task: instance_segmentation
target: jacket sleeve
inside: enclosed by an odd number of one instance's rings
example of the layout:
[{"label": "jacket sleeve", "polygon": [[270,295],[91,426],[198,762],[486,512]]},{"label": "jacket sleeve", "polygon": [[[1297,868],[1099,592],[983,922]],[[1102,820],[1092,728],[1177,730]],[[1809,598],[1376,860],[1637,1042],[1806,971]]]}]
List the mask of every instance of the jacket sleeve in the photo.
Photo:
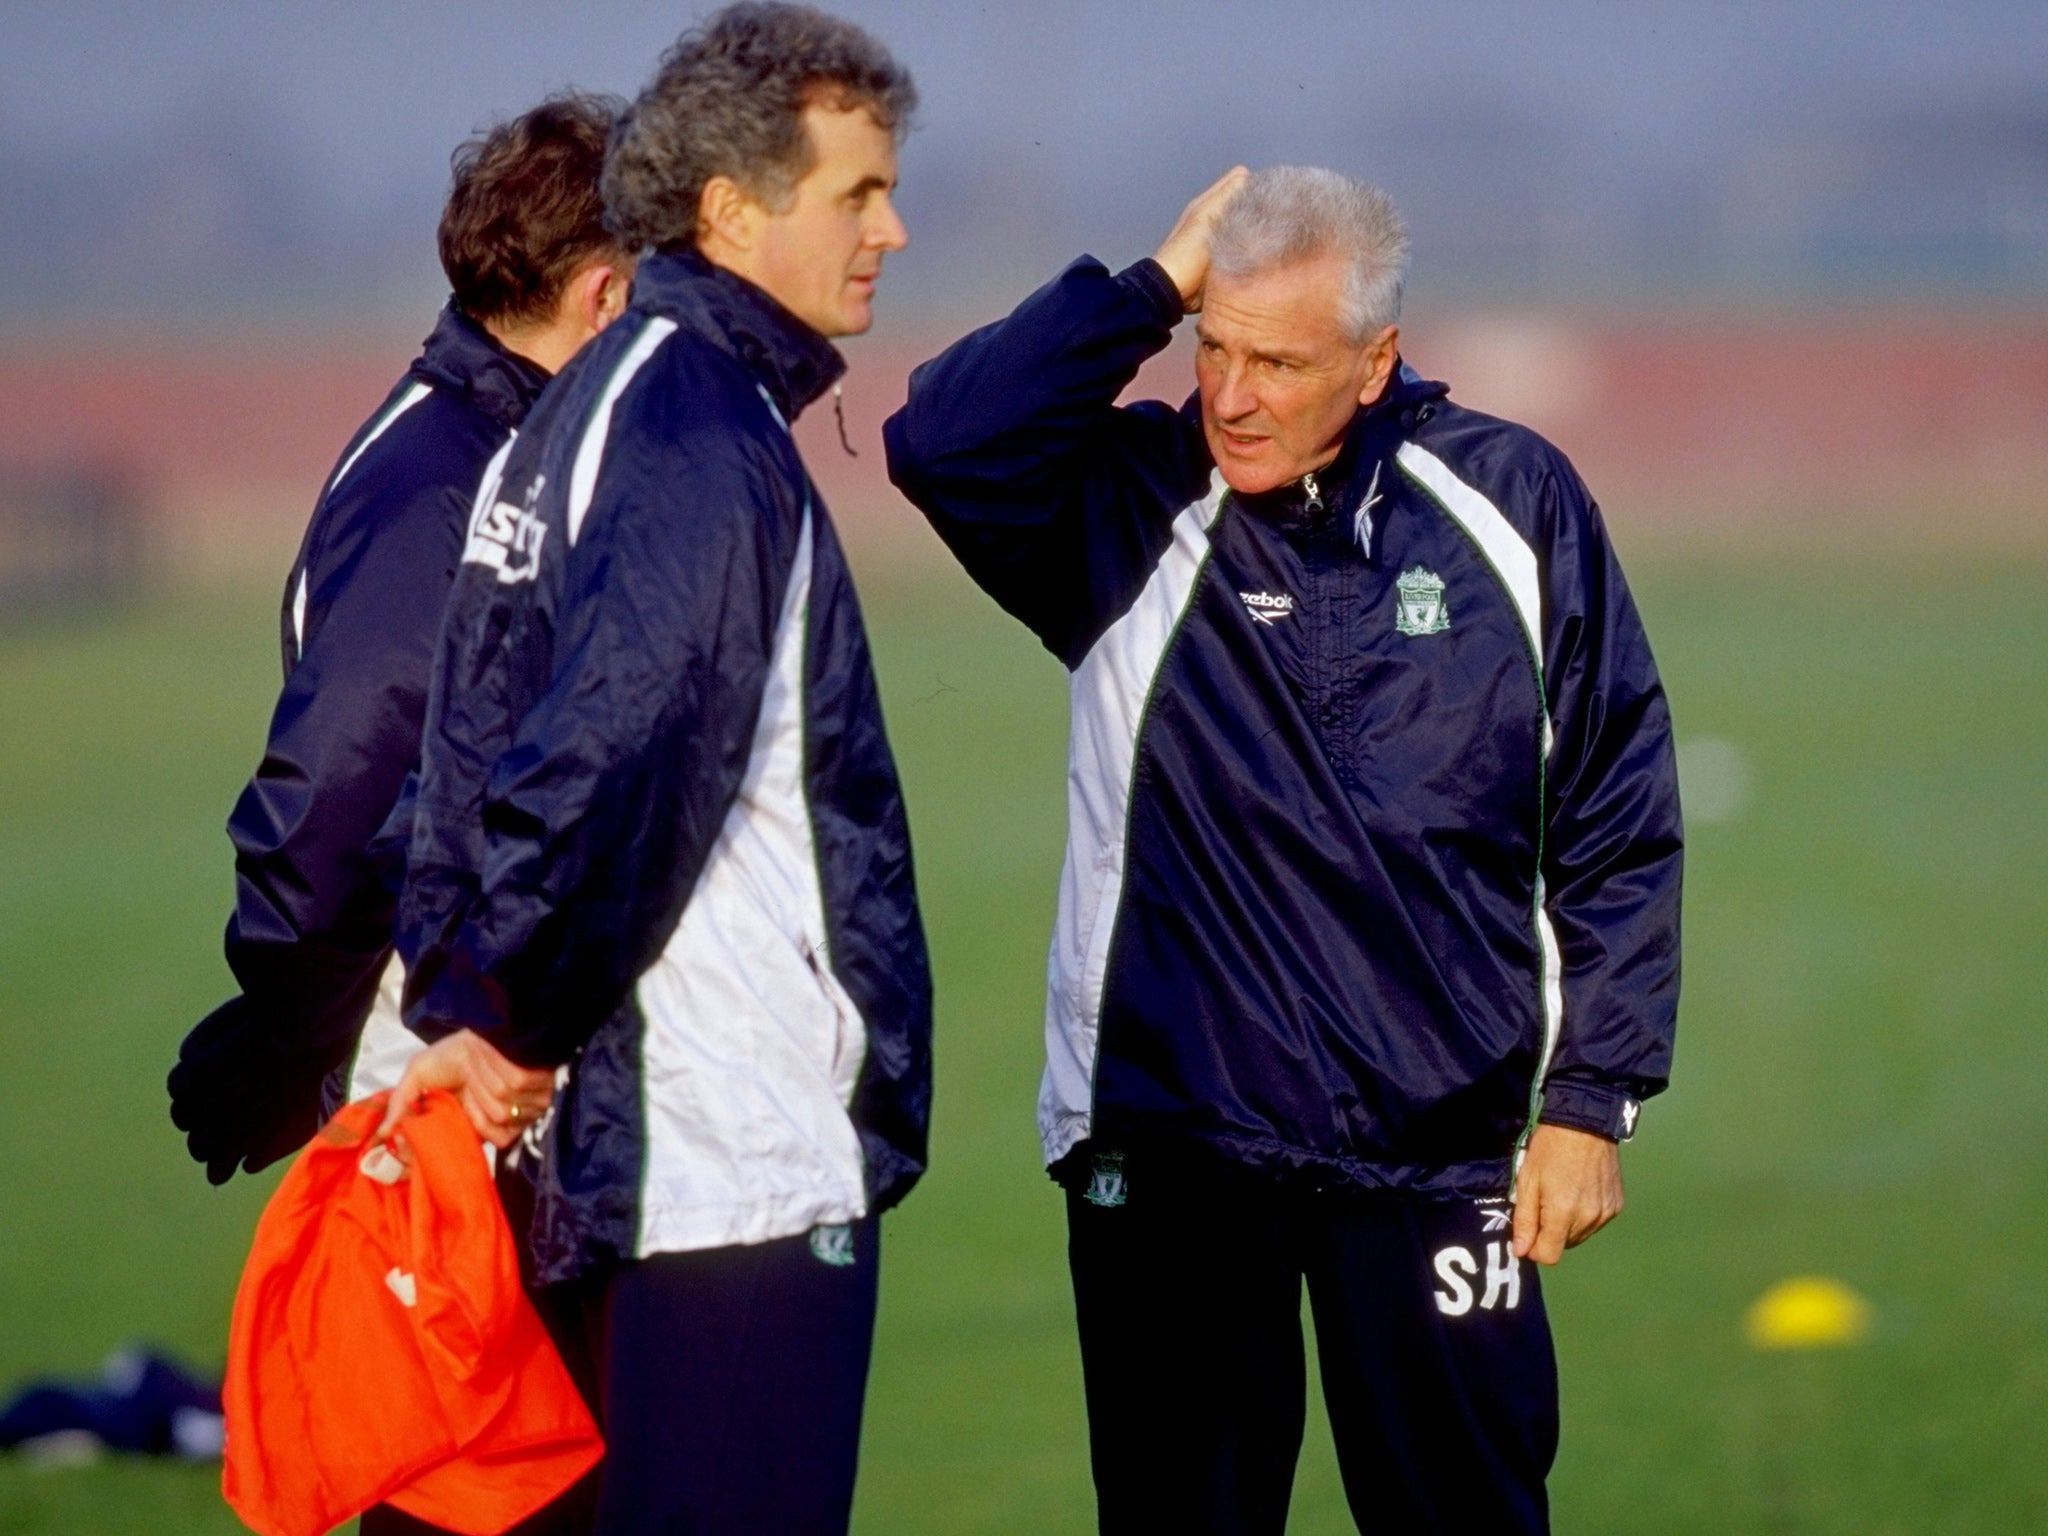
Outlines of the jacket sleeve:
[{"label": "jacket sleeve", "polygon": [[[509,745],[518,720],[515,697],[530,697],[545,682],[534,656],[543,653],[553,619],[539,580],[501,581],[494,563],[469,557],[466,548],[449,587],[429,677],[418,774],[408,781],[375,847],[378,858],[402,872],[394,944],[406,967],[405,1016],[408,1026],[430,1039],[461,1024],[427,1025],[418,1002],[441,985],[448,961],[448,942],[475,901],[482,858],[481,804],[492,766]],[[465,527],[471,532],[498,497],[517,439],[487,465]],[[472,1023],[471,1009],[436,1009],[436,1016]]]},{"label": "jacket sleeve", "polygon": [[236,851],[236,898],[225,936],[226,958],[244,994],[191,1031],[171,1081],[174,1119],[190,1133],[192,1149],[211,1169],[238,1149],[252,1170],[295,1148],[320,1122],[319,1080],[348,1057],[390,952],[393,894],[369,850],[417,756],[428,662],[461,526],[460,490],[434,485],[395,495],[384,465],[363,465],[323,503],[302,564],[303,598],[289,622],[295,655],[276,706],[263,759],[235,806],[227,828]]},{"label": "jacket sleeve", "polygon": [[1072,668],[1104,625],[1135,592],[1169,536],[1172,515],[1190,499],[1186,424],[1157,402],[1119,409],[1114,403],[1145,360],[1166,347],[1183,312],[1178,295],[1162,268],[1148,258],[1114,277],[1095,259],[1083,256],[1004,319],[972,333],[912,373],[907,404],[884,424],[890,478],[924,514],[975,581]]},{"label": "jacket sleeve", "polygon": [[1597,509],[1574,473],[1560,457],[1545,475],[1541,492],[1550,533],[1544,581],[1545,681],[1555,736],[1548,763],[1542,869],[1545,904],[1558,951],[1545,968],[1558,978],[1561,1023],[1544,1088],[1538,1119],[1623,1140],[1633,1133],[1642,1100],[1666,1086],[1672,1058],[1678,992],[1682,836],[1671,724],[1666,698],[1643,628]]},{"label": "jacket sleeve", "polygon": [[229,960],[246,989],[276,980],[271,952],[312,944],[379,957],[390,943],[392,896],[368,852],[418,757],[428,671],[450,575],[458,553],[466,496],[452,486],[421,492],[420,504],[394,507],[367,493],[342,506],[309,571],[300,649],[274,714],[264,759],[233,812],[228,828],[236,850],[237,900],[228,935]]},{"label": "jacket sleeve", "polygon": [[563,591],[551,677],[491,772],[481,805],[482,851],[478,890],[445,944],[441,973],[407,1017],[426,1033],[470,1026],[524,1065],[566,1062],[616,1009],[671,935],[738,790],[750,755],[803,511],[801,480],[766,447],[736,432],[698,433],[676,445],[642,429],[608,452]]}]

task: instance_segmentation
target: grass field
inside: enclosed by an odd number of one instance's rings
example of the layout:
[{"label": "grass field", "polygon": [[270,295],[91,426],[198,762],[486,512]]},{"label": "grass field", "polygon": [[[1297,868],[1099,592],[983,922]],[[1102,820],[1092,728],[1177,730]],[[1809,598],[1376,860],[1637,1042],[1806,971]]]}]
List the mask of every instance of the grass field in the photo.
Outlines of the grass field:
[{"label": "grass field", "polygon": [[[2043,1000],[2048,839],[2048,568],[2030,561],[1787,550],[1767,558],[1637,564],[1637,584],[1683,737],[1732,742],[1748,764],[1747,806],[1691,831],[1683,1024],[1675,1091],[1649,1107],[1626,1160],[1632,1201],[1624,1220],[1549,1277],[1565,1386],[1565,1443],[1553,1485],[1560,1532],[1992,1533],[2048,1530],[2048,1009]],[[32,1373],[87,1373],[121,1341],[149,1337],[200,1363],[218,1359],[234,1277],[269,1178],[211,1191],[167,1124],[161,1080],[181,1031],[228,988],[217,941],[230,890],[222,819],[257,753],[274,678],[274,612],[263,594],[219,592],[160,601],[116,618],[0,638],[0,1080],[10,1085],[0,1127],[0,1389]],[[1058,1206],[1034,1159],[1040,971],[1059,852],[1064,715],[1058,669],[959,581],[877,573],[866,589],[893,730],[908,787],[940,992],[935,1171],[892,1220],[857,1524],[864,1534],[1083,1532],[1092,1514]],[[44,1472],[0,1460],[0,1534],[232,1532],[210,1470],[123,1464]],[[1764,1356],[1742,1342],[1742,1310],[1769,1282],[1798,1272],[1837,1275],[1872,1301],[1876,1326],[1860,1348]],[[1325,1429],[1313,1418],[1296,1498],[1295,1532],[1349,1531]]]}]

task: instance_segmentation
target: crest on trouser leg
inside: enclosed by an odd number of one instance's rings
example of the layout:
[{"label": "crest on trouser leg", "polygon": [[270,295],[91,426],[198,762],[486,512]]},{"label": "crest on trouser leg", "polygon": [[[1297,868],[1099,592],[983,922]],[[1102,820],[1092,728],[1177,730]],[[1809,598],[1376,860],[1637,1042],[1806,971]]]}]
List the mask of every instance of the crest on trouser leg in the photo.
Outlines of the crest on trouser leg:
[{"label": "crest on trouser leg", "polygon": [[1127,1193],[1123,1154],[1114,1151],[1097,1153],[1093,1159],[1089,1183],[1083,1197],[1098,1207],[1109,1208],[1121,1206],[1126,1203]]},{"label": "crest on trouser leg", "polygon": [[815,1226],[809,1234],[809,1246],[815,1258],[831,1267],[847,1267],[856,1263],[852,1230],[849,1224],[840,1223]]}]

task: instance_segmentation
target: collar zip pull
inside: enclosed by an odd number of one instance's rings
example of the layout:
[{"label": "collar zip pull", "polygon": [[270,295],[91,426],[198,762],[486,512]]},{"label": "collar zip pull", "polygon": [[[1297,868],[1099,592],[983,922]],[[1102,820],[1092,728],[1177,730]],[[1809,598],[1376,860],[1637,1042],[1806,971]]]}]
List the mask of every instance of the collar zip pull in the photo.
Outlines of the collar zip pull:
[{"label": "collar zip pull", "polygon": [[843,408],[843,384],[835,382],[832,389],[834,414],[840,441],[844,450],[849,457],[859,457],[858,452],[851,444],[846,425]]},{"label": "collar zip pull", "polygon": [[1310,513],[1321,513],[1324,509],[1324,504],[1314,472],[1303,475],[1301,482],[1306,497],[1304,509]]}]

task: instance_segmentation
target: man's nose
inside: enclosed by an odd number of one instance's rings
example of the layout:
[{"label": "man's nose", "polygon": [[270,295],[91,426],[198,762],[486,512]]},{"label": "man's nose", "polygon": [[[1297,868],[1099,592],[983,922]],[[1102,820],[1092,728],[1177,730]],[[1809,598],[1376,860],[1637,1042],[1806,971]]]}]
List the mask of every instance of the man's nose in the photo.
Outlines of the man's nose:
[{"label": "man's nose", "polygon": [[1214,412],[1221,421],[1237,421],[1251,414],[1259,407],[1246,369],[1242,364],[1229,364],[1222,372],[1212,402]]},{"label": "man's nose", "polygon": [[902,250],[908,243],[907,228],[891,200],[882,200],[869,225],[866,242],[869,246],[885,251]]}]

